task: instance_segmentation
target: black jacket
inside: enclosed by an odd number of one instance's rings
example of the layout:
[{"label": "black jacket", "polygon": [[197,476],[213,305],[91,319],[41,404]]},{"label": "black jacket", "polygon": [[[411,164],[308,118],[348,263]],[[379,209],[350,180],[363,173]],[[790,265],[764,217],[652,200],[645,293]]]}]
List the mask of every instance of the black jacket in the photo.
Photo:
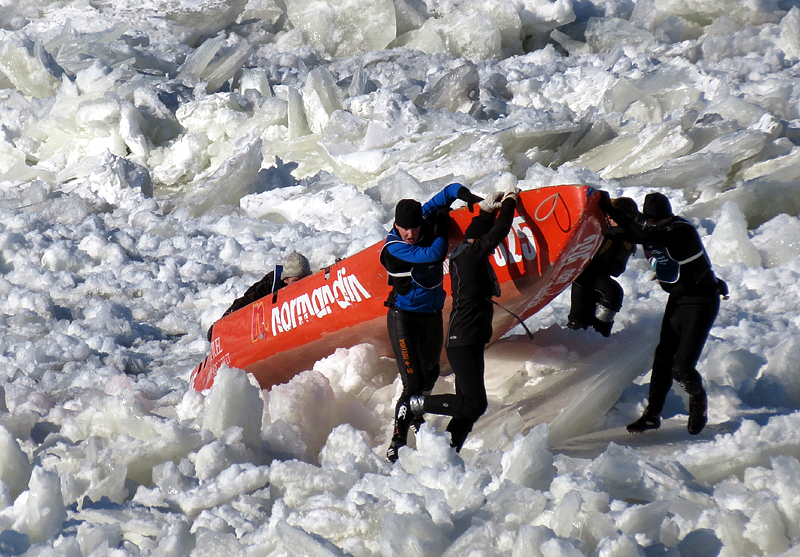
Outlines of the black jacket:
[{"label": "black jacket", "polygon": [[656,276],[661,287],[672,295],[680,297],[705,297],[727,293],[727,287],[715,275],[696,228],[684,218],[675,215],[665,223],[657,225],[636,222],[614,208],[608,208],[607,213],[624,229],[629,233],[636,242],[642,244],[647,257],[656,272]]},{"label": "black jacket", "polygon": [[487,343],[491,339],[493,311],[492,296],[499,296],[500,292],[496,277],[489,261],[489,257],[510,231],[516,203],[513,199],[505,199],[496,219],[494,214],[482,212],[473,219],[473,224],[485,227],[488,231],[471,241],[466,241],[453,249],[450,255],[450,270],[452,290],[453,308],[450,317],[446,346],[451,347]]},{"label": "black jacket", "polygon": [[625,271],[629,257],[636,253],[636,242],[619,225],[608,229],[605,233],[600,247],[583,273],[593,276],[609,276],[618,277]]}]

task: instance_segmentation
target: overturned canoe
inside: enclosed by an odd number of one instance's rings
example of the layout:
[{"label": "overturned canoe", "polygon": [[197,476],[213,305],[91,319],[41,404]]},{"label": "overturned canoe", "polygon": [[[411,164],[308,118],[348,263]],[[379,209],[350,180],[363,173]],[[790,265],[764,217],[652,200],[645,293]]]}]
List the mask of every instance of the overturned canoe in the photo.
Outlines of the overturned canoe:
[{"label": "overturned canoe", "polygon": [[[393,356],[387,332],[385,302],[390,292],[385,269],[379,263],[380,242],[224,317],[214,324],[210,353],[192,373],[192,385],[198,391],[212,386],[217,369],[224,364],[252,373],[263,389],[287,382],[299,372],[312,368],[315,362],[330,355],[338,348],[368,342],[373,344],[381,356]],[[501,286],[502,296],[496,301],[507,311],[495,310],[492,343],[518,324],[517,317],[524,319],[539,311],[565,289],[585,267],[600,245],[606,218],[597,206],[600,194],[586,185],[561,185],[525,191],[520,194],[511,232],[490,258]],[[467,208],[452,210],[449,243],[451,248],[460,243],[473,215]],[[449,295],[443,311],[446,324],[451,306]],[[446,272],[444,288],[450,293],[449,276]]]}]

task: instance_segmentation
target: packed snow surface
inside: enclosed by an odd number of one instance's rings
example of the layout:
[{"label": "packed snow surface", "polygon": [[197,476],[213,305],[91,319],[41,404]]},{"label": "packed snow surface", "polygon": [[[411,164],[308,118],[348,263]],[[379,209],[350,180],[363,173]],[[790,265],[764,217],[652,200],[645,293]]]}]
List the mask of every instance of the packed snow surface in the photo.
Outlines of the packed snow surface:
[{"label": "packed snow surface", "polygon": [[[423,556],[596,557],[797,556],[800,552],[800,7],[795,0],[108,0],[0,0],[0,555],[49,556]],[[431,417],[393,466],[384,459],[399,382],[395,364],[368,345],[344,346],[288,383],[263,391],[243,371],[222,367],[212,389],[197,393],[189,384],[190,371],[209,353],[206,331],[235,298],[294,249],[306,255],[315,270],[381,241],[392,224],[394,204],[405,196],[425,200],[453,181],[482,194],[515,186],[524,190],[559,184],[585,184],[642,201],[649,191],[662,191],[698,227],[716,271],[731,286],[698,366],[709,393],[709,426],[696,438],[686,432],[686,396],[678,387],[669,395],[661,430],[631,437],[623,428],[643,411],[665,298],[644,258],[636,255],[620,278],[626,297],[610,338],[566,328],[568,290],[527,322],[533,341],[519,327],[486,351],[490,407],[459,454],[450,449],[443,418]],[[443,376],[436,392],[452,391],[452,376]]]}]

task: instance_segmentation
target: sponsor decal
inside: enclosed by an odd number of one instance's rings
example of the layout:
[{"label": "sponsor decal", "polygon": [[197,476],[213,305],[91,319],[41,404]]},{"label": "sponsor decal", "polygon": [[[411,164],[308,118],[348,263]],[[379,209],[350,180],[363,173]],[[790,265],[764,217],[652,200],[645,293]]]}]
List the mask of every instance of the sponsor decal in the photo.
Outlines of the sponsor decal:
[{"label": "sponsor decal", "polygon": [[411,364],[408,350],[405,339],[399,339],[399,343],[403,360],[407,373],[412,374],[414,373],[413,368]]},{"label": "sponsor decal", "polygon": [[590,259],[602,238],[597,234],[591,234],[581,240],[563,261],[561,265],[553,273],[552,278],[549,282],[548,286],[537,294],[531,301],[529,307],[535,307],[542,303],[546,303],[558,294],[579,275],[582,270],[584,263]]},{"label": "sponsor decal", "polygon": [[372,297],[355,275],[348,275],[345,267],[337,270],[336,278],[331,283],[327,283],[315,289],[310,293],[303,293],[278,305],[272,307],[268,319],[266,309],[263,303],[255,303],[252,310],[251,337],[252,342],[289,331],[313,320],[325,318],[337,309],[342,310],[352,308],[354,304]]},{"label": "sponsor decal", "polygon": [[515,215],[506,242],[502,243],[495,249],[494,256],[495,264],[499,267],[505,266],[510,262],[519,263],[524,260],[528,261],[535,260],[537,255],[537,251],[534,236],[523,216]]}]

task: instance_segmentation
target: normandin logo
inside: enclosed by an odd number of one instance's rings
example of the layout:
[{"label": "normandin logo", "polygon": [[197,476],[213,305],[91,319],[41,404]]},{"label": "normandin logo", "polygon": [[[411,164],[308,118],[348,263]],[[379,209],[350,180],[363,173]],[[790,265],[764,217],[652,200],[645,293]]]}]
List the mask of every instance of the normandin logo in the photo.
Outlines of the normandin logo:
[{"label": "normandin logo", "polygon": [[315,289],[310,294],[305,293],[284,302],[279,306],[272,307],[269,322],[267,320],[266,310],[263,303],[255,303],[252,310],[251,340],[255,342],[264,338],[269,332],[274,337],[281,333],[289,331],[310,321],[314,318],[322,318],[331,314],[336,305],[341,309],[348,309],[355,303],[371,298],[370,294],[363,286],[355,275],[347,275],[346,268],[342,268],[337,271],[337,278],[330,284],[325,284]]}]

